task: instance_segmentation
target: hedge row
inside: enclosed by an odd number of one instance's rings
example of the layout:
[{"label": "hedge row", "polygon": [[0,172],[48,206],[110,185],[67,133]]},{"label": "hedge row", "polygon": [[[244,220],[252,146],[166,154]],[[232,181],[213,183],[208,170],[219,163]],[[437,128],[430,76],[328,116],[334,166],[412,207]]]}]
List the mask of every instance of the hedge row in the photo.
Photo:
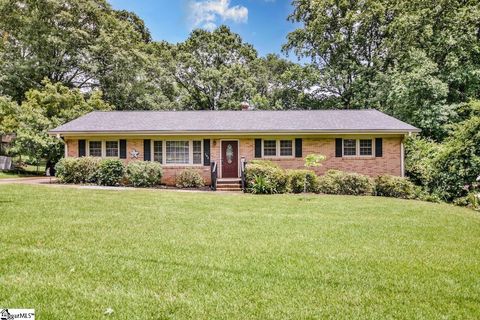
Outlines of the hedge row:
[{"label": "hedge row", "polygon": [[408,179],[387,175],[383,175],[373,179],[367,176],[355,173],[351,173],[334,170],[330,170],[323,176],[317,176],[314,171],[308,170],[284,170],[277,165],[269,161],[256,160],[249,163],[246,169],[246,175],[247,191],[252,193],[261,194],[269,194],[290,192],[294,193],[309,192],[331,194],[354,195],[375,195],[410,199],[416,197],[417,191],[415,187]]},{"label": "hedge row", "polygon": [[[160,185],[162,176],[162,168],[160,164],[156,162],[146,161],[137,161],[131,162],[126,165],[119,159],[103,159],[92,157],[83,157],[79,158],[65,158],[60,160],[56,166],[56,176],[61,183],[72,183],[76,184],[87,183],[110,186],[115,186],[120,185],[138,187],[152,187]],[[196,188],[204,186],[204,180],[200,173],[196,170],[190,169],[185,169],[176,178],[176,185],[180,188]]]},{"label": "hedge row", "polygon": [[140,161],[132,162],[125,166],[122,161],[117,159],[102,159],[91,157],[82,157],[80,158],[64,158],[59,161],[56,166],[56,176],[61,183],[72,183],[76,184],[83,183],[90,183],[109,186],[126,185],[138,187],[152,187],[160,184],[162,176],[162,168],[159,163],[144,161]]}]

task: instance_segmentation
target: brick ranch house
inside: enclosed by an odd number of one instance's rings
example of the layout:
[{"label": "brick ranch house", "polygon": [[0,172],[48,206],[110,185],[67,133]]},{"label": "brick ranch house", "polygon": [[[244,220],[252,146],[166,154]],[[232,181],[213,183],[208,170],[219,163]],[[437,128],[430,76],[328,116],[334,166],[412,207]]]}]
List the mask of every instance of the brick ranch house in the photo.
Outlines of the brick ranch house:
[{"label": "brick ranch house", "polygon": [[161,162],[164,171],[163,184],[174,185],[176,175],[186,168],[195,168],[201,172],[207,185],[214,179],[240,179],[243,163],[255,159],[268,159],[287,169],[304,168],[304,157],[312,153],[326,155],[326,160],[321,167],[314,168],[318,175],[330,169],[335,169],[375,176],[381,174],[404,176],[404,157],[403,140],[405,136],[421,130],[376,110],[329,110],[307,111],[130,111],[92,112],[48,132],[65,141],[65,157],[79,157],[86,156],[120,158],[126,162],[141,160]]}]

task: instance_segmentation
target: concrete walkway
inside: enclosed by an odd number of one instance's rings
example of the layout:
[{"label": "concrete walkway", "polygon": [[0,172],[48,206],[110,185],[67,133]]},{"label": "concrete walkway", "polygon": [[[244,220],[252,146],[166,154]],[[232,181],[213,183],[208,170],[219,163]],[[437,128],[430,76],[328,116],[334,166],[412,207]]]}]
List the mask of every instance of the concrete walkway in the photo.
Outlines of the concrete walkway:
[{"label": "concrete walkway", "polygon": [[121,187],[111,187],[107,186],[87,185],[65,184],[58,183],[55,177],[43,177],[34,177],[14,178],[10,178],[0,179],[0,185],[5,184],[23,184],[42,185],[46,185],[54,187],[66,188],[87,189],[125,191],[129,190],[131,191],[140,190],[163,191],[183,192],[192,193],[206,193],[229,194],[233,194],[240,195],[244,193],[240,191],[220,191],[214,192],[210,190],[206,189],[182,189],[159,187],[161,188],[147,188]]},{"label": "concrete walkway", "polygon": [[9,184],[13,183],[22,184],[48,184],[57,182],[55,177],[50,177],[40,176],[38,177],[32,177],[8,178],[0,179],[0,184]]}]

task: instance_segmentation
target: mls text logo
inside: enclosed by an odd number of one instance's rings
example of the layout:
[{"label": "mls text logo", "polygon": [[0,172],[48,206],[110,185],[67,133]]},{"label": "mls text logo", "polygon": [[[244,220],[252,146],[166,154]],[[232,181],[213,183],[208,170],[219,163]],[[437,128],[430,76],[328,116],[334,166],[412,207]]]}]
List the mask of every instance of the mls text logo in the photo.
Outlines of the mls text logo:
[{"label": "mls text logo", "polygon": [[0,320],[6,320],[25,319],[29,319],[34,320],[35,318],[35,314],[34,309],[4,309],[0,308]]}]

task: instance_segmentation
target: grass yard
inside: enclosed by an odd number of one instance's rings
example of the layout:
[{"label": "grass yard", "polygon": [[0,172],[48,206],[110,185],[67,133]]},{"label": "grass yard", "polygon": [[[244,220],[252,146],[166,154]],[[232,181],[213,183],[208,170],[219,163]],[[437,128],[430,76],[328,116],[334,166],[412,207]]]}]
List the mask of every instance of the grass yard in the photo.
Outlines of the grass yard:
[{"label": "grass yard", "polygon": [[16,178],[27,177],[43,176],[44,175],[45,163],[42,163],[39,167],[32,165],[27,165],[23,167],[24,171],[20,173],[12,171],[0,171],[0,179]]},{"label": "grass yard", "polygon": [[[376,197],[308,196],[306,201],[295,195],[264,196],[141,190],[115,191],[20,185],[0,185],[1,243],[0,268],[0,307],[35,308],[39,319],[305,319],[323,318],[344,319],[480,319],[480,214],[466,209],[445,205]],[[114,313],[104,315],[109,307]]]},{"label": "grass yard", "polygon": [[30,173],[18,173],[12,172],[0,171],[0,179],[18,178],[24,177],[28,177],[37,176],[36,174]]}]

